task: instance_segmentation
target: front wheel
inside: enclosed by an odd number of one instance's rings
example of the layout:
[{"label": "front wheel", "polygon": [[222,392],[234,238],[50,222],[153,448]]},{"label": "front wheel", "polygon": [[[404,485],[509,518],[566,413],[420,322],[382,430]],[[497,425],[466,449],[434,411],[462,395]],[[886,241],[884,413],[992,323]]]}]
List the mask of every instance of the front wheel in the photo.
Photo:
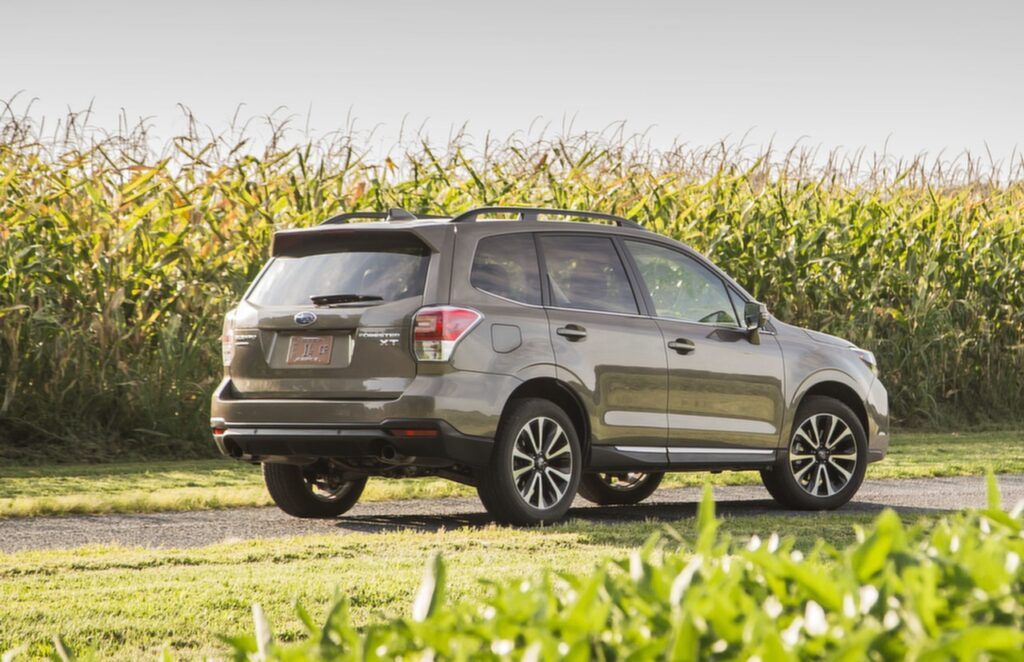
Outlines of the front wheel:
[{"label": "front wheel", "polygon": [[797,409],[791,438],[772,469],[761,472],[763,483],[775,500],[786,507],[804,510],[830,510],[840,507],[849,501],[859,488],[863,480],[867,463],[867,440],[863,425],[850,407],[834,399],[821,396],[810,396]]},{"label": "front wheel", "polygon": [[490,465],[479,472],[477,479],[477,491],[486,509],[498,521],[518,525],[532,525],[555,521],[564,516],[574,499],[581,477],[582,455],[575,429],[563,410],[549,401],[532,398],[517,400],[510,404],[497,433]]},{"label": "front wheel", "polygon": [[582,477],[579,489],[579,494],[586,499],[598,505],[630,505],[639,503],[651,495],[657,488],[663,479],[664,473],[622,472],[616,473],[605,473],[587,474]]},{"label": "front wheel", "polygon": [[339,516],[352,508],[361,496],[367,482],[367,478],[345,481],[337,480],[331,476],[313,473],[304,467],[286,464],[263,463],[264,480],[270,494],[276,505],[283,511],[291,516],[303,518],[331,518]]}]

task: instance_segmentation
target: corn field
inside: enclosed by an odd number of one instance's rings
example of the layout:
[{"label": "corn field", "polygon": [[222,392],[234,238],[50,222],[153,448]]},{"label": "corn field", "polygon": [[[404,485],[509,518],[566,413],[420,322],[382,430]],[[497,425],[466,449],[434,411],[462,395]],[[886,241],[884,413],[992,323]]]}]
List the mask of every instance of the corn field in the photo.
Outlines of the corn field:
[{"label": "corn field", "polygon": [[141,126],[107,134],[85,129],[71,116],[49,134],[31,120],[6,113],[0,125],[0,459],[66,458],[99,459],[208,453],[208,399],[219,378],[220,320],[264,261],[274,229],[313,225],[337,211],[399,207],[422,213],[453,213],[482,204],[539,204],[631,215],[650,229],[696,247],[730,273],[783,320],[843,336],[875,352],[889,390],[896,423],[907,427],[1019,423],[1024,403],[1024,160],[1006,169],[964,157],[952,162],[816,154],[803,150],[757,152],[721,145],[705,149],[676,145],[660,151],[620,131],[477,141],[461,133],[439,146],[424,140],[404,141],[377,158],[355,132],[290,143],[288,126],[278,125],[257,149],[244,128],[209,135],[197,126],[157,149]]}]

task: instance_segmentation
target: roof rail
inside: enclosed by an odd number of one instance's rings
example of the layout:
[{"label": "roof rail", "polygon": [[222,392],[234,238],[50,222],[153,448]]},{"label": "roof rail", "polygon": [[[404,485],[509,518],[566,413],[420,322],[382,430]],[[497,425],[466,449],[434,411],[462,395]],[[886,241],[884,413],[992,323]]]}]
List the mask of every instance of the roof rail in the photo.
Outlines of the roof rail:
[{"label": "roof rail", "polygon": [[338,215],[330,218],[322,222],[321,225],[344,224],[354,219],[374,219],[388,221],[410,221],[422,219],[447,218],[438,216],[426,215],[416,215],[404,209],[398,208],[391,208],[387,212],[367,211],[351,212]]},{"label": "roof rail", "polygon": [[633,220],[610,214],[588,211],[569,210],[553,208],[502,206],[497,207],[483,207],[469,210],[455,217],[451,223],[476,222],[480,216],[487,214],[518,214],[517,220],[526,221],[538,221],[540,215],[551,216],[564,216],[612,221],[620,227],[627,227],[639,229],[645,229],[640,224]]}]

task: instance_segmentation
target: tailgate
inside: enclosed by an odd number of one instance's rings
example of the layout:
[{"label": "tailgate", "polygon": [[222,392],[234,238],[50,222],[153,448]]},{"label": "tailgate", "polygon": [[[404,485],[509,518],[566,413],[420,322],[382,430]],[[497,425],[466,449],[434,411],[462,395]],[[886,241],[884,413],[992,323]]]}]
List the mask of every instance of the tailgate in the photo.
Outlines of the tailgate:
[{"label": "tailgate", "polygon": [[[234,352],[227,370],[238,398],[391,399],[399,397],[416,374],[416,363],[410,346],[412,315],[423,305],[423,294],[432,254],[427,246],[408,233],[377,233],[365,236],[352,232],[328,242],[312,233],[306,242],[290,242],[287,254],[278,254],[268,263],[233,317]],[[316,306],[310,297],[338,297],[338,301]]]}]

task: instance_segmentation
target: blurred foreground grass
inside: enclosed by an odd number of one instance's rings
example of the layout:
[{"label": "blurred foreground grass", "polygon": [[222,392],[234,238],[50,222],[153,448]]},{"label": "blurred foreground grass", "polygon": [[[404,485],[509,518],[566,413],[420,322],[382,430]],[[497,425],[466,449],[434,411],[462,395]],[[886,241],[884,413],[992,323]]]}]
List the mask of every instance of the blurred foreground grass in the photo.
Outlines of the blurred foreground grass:
[{"label": "blurred foreground grass", "polygon": [[[90,651],[98,659],[128,660],[155,659],[165,646],[176,659],[224,658],[226,648],[217,635],[251,630],[251,604],[259,601],[274,624],[274,634],[285,641],[301,637],[302,628],[293,606],[296,599],[309,607],[314,619],[321,623],[336,590],[347,596],[355,624],[406,614],[428,558],[442,552],[448,564],[448,597],[454,601],[480,594],[478,581],[537,576],[543,567],[581,574],[605,557],[625,555],[665,525],[657,522],[600,523],[591,521],[574,521],[539,529],[515,529],[492,526],[430,533],[410,531],[382,533],[314,536],[238,542],[184,550],[129,549],[113,547],[0,554],[0,653],[27,642],[33,655],[50,654],[50,638],[59,632],[76,652]],[[794,536],[800,549],[808,552],[819,538],[839,546],[854,541],[853,524],[867,525],[875,515],[864,513],[831,513],[729,517],[724,520],[724,530],[745,539],[756,533],[765,539],[774,531]],[[694,520],[690,518],[670,524],[692,541]]]}]

